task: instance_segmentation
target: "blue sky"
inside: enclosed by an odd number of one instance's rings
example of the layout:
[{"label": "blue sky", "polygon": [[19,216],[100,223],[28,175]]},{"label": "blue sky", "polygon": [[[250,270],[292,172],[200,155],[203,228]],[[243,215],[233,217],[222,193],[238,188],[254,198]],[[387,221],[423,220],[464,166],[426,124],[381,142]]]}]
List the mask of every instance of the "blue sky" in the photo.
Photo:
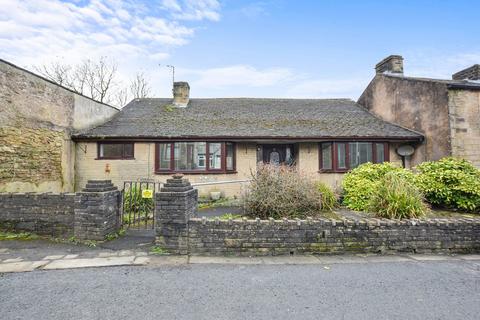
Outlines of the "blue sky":
[{"label": "blue sky", "polygon": [[192,97],[287,97],[310,98],[344,97],[357,99],[374,74],[373,66],[388,54],[402,54],[405,59],[405,75],[448,78],[455,72],[480,61],[480,25],[478,21],[480,1],[321,1],[278,1],[200,0],[127,1],[107,0],[85,1],[3,0],[0,9],[0,57],[28,68],[58,60],[73,64],[85,58],[111,57],[119,64],[119,88],[138,71],[144,72],[151,84],[154,96],[169,96],[171,88],[169,70],[165,65],[170,64],[176,65],[176,79],[190,82]]}]

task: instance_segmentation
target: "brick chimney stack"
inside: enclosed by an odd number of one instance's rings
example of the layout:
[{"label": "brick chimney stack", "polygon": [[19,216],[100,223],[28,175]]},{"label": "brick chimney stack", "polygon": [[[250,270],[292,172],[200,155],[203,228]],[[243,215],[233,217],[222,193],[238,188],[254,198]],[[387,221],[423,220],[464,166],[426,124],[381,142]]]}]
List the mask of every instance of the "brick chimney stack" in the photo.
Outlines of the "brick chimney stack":
[{"label": "brick chimney stack", "polygon": [[460,71],[452,75],[452,79],[455,80],[480,80],[480,64],[475,64],[475,65]]},{"label": "brick chimney stack", "polygon": [[399,55],[390,55],[378,63],[375,67],[376,73],[378,74],[387,73],[394,74],[403,75],[403,57]]},{"label": "brick chimney stack", "polygon": [[189,94],[190,88],[188,82],[174,82],[173,89],[173,105],[177,107],[187,107],[187,106],[189,102]]}]

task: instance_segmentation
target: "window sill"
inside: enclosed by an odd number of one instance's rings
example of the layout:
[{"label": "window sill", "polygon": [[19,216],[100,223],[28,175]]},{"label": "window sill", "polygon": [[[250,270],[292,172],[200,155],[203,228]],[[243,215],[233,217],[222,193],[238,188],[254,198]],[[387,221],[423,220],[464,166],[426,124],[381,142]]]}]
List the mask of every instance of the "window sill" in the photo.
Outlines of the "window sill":
[{"label": "window sill", "polygon": [[239,172],[235,171],[155,171],[155,174],[160,175],[164,175],[181,174],[185,174],[192,175],[190,174],[197,175],[202,175],[221,174],[236,174]]},{"label": "window sill", "polygon": [[130,158],[108,158],[102,157],[104,158],[98,158],[98,157],[93,160],[135,160],[135,158],[134,157]]},{"label": "window sill", "polygon": [[346,173],[350,171],[348,170],[320,170],[316,172],[320,173]]}]

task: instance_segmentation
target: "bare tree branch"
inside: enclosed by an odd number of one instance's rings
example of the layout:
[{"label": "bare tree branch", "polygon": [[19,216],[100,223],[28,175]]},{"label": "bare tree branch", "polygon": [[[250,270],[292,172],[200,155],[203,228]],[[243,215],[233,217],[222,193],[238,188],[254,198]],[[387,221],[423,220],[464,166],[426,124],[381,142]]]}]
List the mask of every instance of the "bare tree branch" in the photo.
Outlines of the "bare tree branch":
[{"label": "bare tree branch", "polygon": [[107,57],[101,57],[98,61],[94,61],[87,59],[74,66],[63,64],[60,62],[54,62],[49,65],[45,65],[40,67],[35,67],[35,70],[48,79],[100,102],[113,104],[122,107],[127,104],[131,96],[134,98],[143,98],[149,96],[151,90],[150,86],[143,73],[137,73],[135,77],[130,83],[128,87],[121,88],[121,83],[118,82],[117,65],[114,61],[107,59]]},{"label": "bare tree branch", "polygon": [[115,94],[116,100],[116,105],[119,107],[124,107],[129,101],[130,100],[128,90],[125,88],[120,90]]},{"label": "bare tree branch", "polygon": [[131,83],[130,87],[130,91],[134,99],[135,98],[145,98],[149,96],[151,89],[143,73],[137,73],[135,78]]},{"label": "bare tree branch", "polygon": [[40,67],[33,67],[36,71],[46,78],[63,86],[70,87],[72,82],[71,75],[72,67],[68,65],[63,64],[58,61],[57,62],[53,62],[48,65],[44,65]]}]

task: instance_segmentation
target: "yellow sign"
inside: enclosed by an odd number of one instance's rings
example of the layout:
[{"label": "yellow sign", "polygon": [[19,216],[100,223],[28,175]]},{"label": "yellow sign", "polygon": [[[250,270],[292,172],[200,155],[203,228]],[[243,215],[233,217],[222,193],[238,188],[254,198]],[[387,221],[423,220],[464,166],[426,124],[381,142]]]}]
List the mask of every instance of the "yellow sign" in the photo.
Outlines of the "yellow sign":
[{"label": "yellow sign", "polygon": [[147,189],[143,190],[142,191],[142,198],[146,198],[150,199],[153,198],[153,190]]}]

